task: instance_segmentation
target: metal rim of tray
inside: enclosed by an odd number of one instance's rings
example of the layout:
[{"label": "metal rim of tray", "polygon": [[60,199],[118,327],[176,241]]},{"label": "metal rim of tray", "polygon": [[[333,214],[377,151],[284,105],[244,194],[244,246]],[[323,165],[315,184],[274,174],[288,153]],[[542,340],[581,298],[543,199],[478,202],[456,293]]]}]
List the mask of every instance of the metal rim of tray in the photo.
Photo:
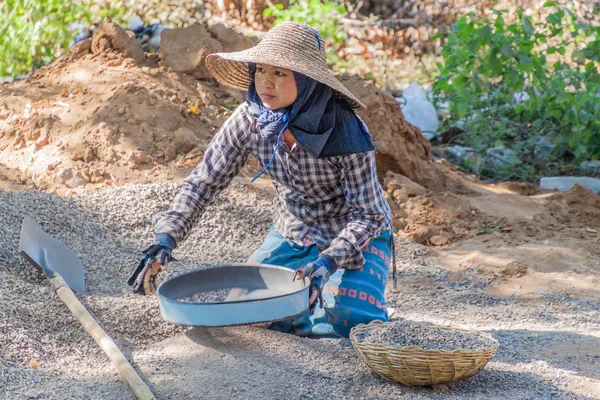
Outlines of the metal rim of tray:
[{"label": "metal rim of tray", "polygon": [[[157,292],[162,317],[167,321],[183,325],[202,326],[225,326],[253,324],[285,320],[301,314],[308,309],[308,294],[309,286],[303,281],[293,281],[294,270],[284,267],[266,264],[249,264],[233,263],[212,266],[187,272],[169,279],[160,285]],[[180,300],[191,294],[214,290],[250,287],[258,285],[265,285],[253,289],[262,289],[285,288],[284,293],[264,297],[241,300],[210,302],[185,302]],[[249,274],[253,282],[242,281],[244,274]],[[217,282],[200,279],[213,276]],[[228,277],[233,280],[224,283]],[[232,275],[236,271],[242,273]],[[268,280],[271,286],[266,285]]]}]

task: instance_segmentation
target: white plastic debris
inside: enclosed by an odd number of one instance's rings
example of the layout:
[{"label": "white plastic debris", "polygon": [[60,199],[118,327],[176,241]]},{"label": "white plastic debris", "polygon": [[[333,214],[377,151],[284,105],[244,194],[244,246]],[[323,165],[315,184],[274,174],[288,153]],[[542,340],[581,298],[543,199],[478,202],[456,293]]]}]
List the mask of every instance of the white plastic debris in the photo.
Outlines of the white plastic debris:
[{"label": "white plastic debris", "polygon": [[402,111],[406,120],[410,123],[418,127],[426,138],[430,140],[434,138],[439,128],[439,124],[438,115],[435,106],[427,99],[427,92],[420,87],[416,82],[412,82],[402,93],[402,97],[400,101]]},{"label": "white plastic debris", "polygon": [[143,20],[138,16],[134,15],[129,18],[128,25],[127,29],[134,31],[137,29],[139,29],[143,28],[144,24]]}]

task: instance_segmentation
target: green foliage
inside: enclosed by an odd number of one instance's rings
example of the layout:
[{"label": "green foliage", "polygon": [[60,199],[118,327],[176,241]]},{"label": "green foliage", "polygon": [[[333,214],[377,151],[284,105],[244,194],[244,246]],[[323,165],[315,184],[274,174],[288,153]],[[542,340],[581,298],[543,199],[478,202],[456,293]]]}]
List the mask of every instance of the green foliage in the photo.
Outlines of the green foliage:
[{"label": "green foliage", "polygon": [[339,29],[338,25],[342,17],[347,11],[345,7],[336,1],[331,1],[323,2],[319,0],[290,0],[290,5],[288,9],[284,9],[283,4],[277,4],[272,8],[268,8],[264,10],[263,15],[267,17],[272,16],[276,17],[274,23],[276,25],[284,21],[291,21],[305,23],[316,29],[327,43],[326,55],[329,63],[338,65],[343,62],[336,54],[338,49],[344,45],[347,38],[347,33]]},{"label": "green foliage", "polygon": [[90,4],[80,1],[46,0],[5,0],[0,6],[0,26],[5,27],[0,45],[0,76],[8,75],[13,76],[25,73],[33,68],[37,68],[52,61],[56,57],[66,50],[70,41],[75,36],[66,32],[70,23],[77,22],[88,24],[96,22],[107,16],[115,18],[122,17],[126,10],[121,7],[111,7],[111,2],[95,16],[89,10]]},{"label": "green foliage", "polygon": [[[514,150],[518,156],[502,168],[495,168],[489,160],[478,168],[482,175],[498,179],[514,179],[531,180],[557,166],[600,157],[600,28],[578,23],[574,14],[560,8],[555,8],[544,20],[536,21],[519,9],[515,23],[505,23],[506,11],[494,11],[493,19],[481,19],[472,14],[459,18],[452,28],[443,51],[444,63],[438,65],[440,73],[434,86],[436,99],[449,102],[451,118],[445,122],[446,126],[456,126],[460,120],[466,132],[459,137],[459,141],[473,148],[484,158],[488,148],[502,146]],[[548,158],[534,157],[541,138],[546,142],[555,144]],[[530,99],[524,101],[515,101],[514,94],[524,94]],[[546,2],[543,7],[556,7],[554,2]]]}]

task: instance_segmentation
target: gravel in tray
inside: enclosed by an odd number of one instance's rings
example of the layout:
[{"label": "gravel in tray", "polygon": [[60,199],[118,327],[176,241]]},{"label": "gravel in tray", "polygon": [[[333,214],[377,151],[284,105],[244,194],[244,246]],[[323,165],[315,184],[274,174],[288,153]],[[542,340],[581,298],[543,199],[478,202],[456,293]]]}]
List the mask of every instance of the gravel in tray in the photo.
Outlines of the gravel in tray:
[{"label": "gravel in tray", "polygon": [[196,293],[190,296],[183,297],[178,299],[179,302],[194,303],[214,303],[240,301],[246,301],[260,299],[264,299],[285,294],[285,292],[273,289],[259,289],[237,288],[226,288],[209,291],[205,291]]},{"label": "gravel in tray", "polygon": [[178,301],[182,302],[191,303],[215,303],[228,301],[232,301],[230,296],[228,300],[228,295],[232,292],[243,291],[247,292],[247,290],[238,288],[226,288],[224,289],[219,289],[215,290],[196,293],[192,295],[183,298],[179,298]]},{"label": "gravel in tray", "polygon": [[379,344],[407,346],[415,346],[420,347],[426,350],[437,350],[450,351],[461,349],[472,351],[487,349],[495,345],[495,342],[484,336],[472,333],[454,330],[447,330],[438,328],[422,322],[406,320],[395,320],[358,337],[361,341]]}]

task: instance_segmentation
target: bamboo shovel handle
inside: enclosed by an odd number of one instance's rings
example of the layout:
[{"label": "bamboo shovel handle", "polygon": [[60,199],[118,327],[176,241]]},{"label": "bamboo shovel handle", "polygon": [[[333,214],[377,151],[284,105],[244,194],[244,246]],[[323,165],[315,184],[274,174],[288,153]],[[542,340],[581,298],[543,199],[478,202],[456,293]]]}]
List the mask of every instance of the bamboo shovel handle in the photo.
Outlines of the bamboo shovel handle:
[{"label": "bamboo shovel handle", "polygon": [[137,397],[142,400],[156,400],[149,388],[136,372],[112,339],[102,328],[93,317],[81,303],[60,275],[54,274],[49,280],[52,286],[59,297],[67,306],[84,328],[97,343],[102,350],[106,353],[121,375],[127,382],[134,392]]}]

